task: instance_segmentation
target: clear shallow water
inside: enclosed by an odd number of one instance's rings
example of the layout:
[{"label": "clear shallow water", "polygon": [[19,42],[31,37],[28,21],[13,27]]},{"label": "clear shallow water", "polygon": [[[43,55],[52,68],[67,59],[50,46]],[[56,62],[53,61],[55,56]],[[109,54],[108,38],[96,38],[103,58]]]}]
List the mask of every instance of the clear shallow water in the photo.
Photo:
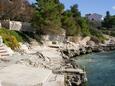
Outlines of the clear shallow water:
[{"label": "clear shallow water", "polygon": [[115,51],[110,51],[112,52],[106,52],[91,54],[83,56],[80,56],[78,59],[78,56],[76,62],[83,66],[85,66],[85,68],[87,72],[88,82],[88,86],[115,86]]}]

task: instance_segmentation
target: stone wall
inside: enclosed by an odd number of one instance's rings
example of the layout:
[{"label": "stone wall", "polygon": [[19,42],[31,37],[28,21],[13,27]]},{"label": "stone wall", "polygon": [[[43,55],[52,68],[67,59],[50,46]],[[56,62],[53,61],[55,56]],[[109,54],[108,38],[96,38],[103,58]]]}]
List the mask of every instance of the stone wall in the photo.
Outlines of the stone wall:
[{"label": "stone wall", "polygon": [[82,37],[80,36],[68,36],[68,39],[67,40],[71,42],[79,43],[82,39]]},{"label": "stone wall", "polygon": [[65,39],[65,36],[63,35],[42,35],[42,40],[43,38],[44,43],[46,46],[59,45],[61,46],[63,43]]},{"label": "stone wall", "polygon": [[84,37],[79,36],[76,36],[72,37],[74,36],[69,36],[68,39],[68,41],[81,44],[81,45],[86,46],[88,41],[90,41],[91,38],[89,36],[82,38]]},{"label": "stone wall", "polygon": [[26,31],[31,32],[35,31],[35,27],[34,29],[31,25],[32,24],[27,22],[13,21],[6,20],[4,21],[5,20],[1,21],[1,27],[7,28],[11,30],[22,31]]}]

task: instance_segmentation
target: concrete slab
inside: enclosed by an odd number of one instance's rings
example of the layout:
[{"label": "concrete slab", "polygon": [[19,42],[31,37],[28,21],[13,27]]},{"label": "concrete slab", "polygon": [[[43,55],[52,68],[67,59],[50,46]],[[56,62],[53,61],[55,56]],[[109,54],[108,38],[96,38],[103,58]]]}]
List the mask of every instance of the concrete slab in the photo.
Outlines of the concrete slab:
[{"label": "concrete slab", "polygon": [[24,65],[17,64],[13,64],[13,65],[6,67],[0,70],[0,82],[1,82],[0,86],[42,86],[42,85],[46,80],[47,82],[47,80],[52,73],[52,71],[50,70],[43,69],[39,69],[35,68],[27,67]]},{"label": "concrete slab", "polygon": [[60,75],[52,74],[49,78],[44,84],[43,82],[43,86],[65,86],[64,83],[64,75]]}]

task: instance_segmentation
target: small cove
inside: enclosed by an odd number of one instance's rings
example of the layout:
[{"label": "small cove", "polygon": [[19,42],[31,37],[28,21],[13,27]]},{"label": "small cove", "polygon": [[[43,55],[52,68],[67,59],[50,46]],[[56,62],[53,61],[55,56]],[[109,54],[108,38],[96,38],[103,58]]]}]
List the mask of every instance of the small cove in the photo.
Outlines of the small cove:
[{"label": "small cove", "polygon": [[110,51],[108,52],[94,53],[86,55],[80,56],[76,58],[76,63],[82,65],[80,66],[85,66],[85,70],[87,71],[88,82],[88,86],[115,86],[115,51]]}]

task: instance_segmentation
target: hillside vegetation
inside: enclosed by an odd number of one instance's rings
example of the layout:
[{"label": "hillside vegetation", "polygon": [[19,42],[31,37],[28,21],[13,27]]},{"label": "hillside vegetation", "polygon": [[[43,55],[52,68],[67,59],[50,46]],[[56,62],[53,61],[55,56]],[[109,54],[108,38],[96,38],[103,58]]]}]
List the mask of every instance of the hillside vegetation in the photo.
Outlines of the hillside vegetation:
[{"label": "hillside vegetation", "polygon": [[[19,46],[18,42],[26,42],[24,41],[30,42],[29,38],[36,39],[39,43],[41,38],[40,36],[42,35],[49,34],[55,34],[59,35],[63,33],[64,29],[66,32],[66,36],[80,36],[84,37],[89,36],[93,38],[91,39],[97,40],[100,42],[104,42],[106,39],[103,34],[107,34],[110,35],[115,36],[115,32],[108,29],[113,28],[114,28],[115,24],[115,16],[111,16],[109,12],[107,12],[105,17],[103,21],[102,22],[94,21],[93,22],[88,20],[87,18],[81,16],[81,12],[79,11],[78,6],[79,5],[75,4],[74,5],[69,8],[71,9],[65,9],[64,3],[63,5],[59,0],[36,0],[36,2],[31,5],[31,4],[24,2],[24,0],[20,0],[22,1],[21,3],[25,4],[25,8],[26,6],[28,7],[24,9],[30,9],[32,15],[28,15],[28,17],[32,17],[26,20],[23,13],[24,13],[22,10],[22,14],[16,15],[13,17],[9,15],[5,15],[6,14],[8,14],[3,10],[1,8],[0,12],[1,11],[4,13],[4,16],[1,16],[1,19],[5,19],[18,20],[22,21],[31,22],[33,27],[35,27],[37,32],[35,33],[30,33],[26,32],[26,33],[14,31],[10,31],[5,29],[4,28],[0,29],[0,34],[3,38],[5,44],[12,48],[12,49],[20,47]],[[16,12],[12,11],[12,13],[10,14],[14,15],[14,13],[17,13],[17,10],[15,9]],[[10,9],[5,8],[8,12],[12,10],[12,9],[8,8]],[[28,10],[26,14],[26,16],[28,12],[30,11]],[[104,30],[101,28],[105,28]],[[13,3],[16,4],[16,3],[17,2]],[[3,6],[2,4],[1,6]]]},{"label": "hillside vegetation", "polygon": [[80,12],[78,8],[78,5],[76,4],[72,6],[71,7],[69,10],[65,10],[65,8],[63,4],[58,0],[46,0],[48,1],[42,0],[36,0],[36,2],[33,6],[35,10],[36,10],[32,21],[32,25],[37,28],[38,31],[42,34],[61,34],[63,30],[62,30],[63,28],[66,32],[66,36],[83,36],[83,37],[87,36],[91,36],[92,37],[93,35],[93,38],[97,38],[100,42],[102,42],[106,39],[103,37],[103,33],[96,28],[94,24],[90,23],[87,18],[82,17]]}]

